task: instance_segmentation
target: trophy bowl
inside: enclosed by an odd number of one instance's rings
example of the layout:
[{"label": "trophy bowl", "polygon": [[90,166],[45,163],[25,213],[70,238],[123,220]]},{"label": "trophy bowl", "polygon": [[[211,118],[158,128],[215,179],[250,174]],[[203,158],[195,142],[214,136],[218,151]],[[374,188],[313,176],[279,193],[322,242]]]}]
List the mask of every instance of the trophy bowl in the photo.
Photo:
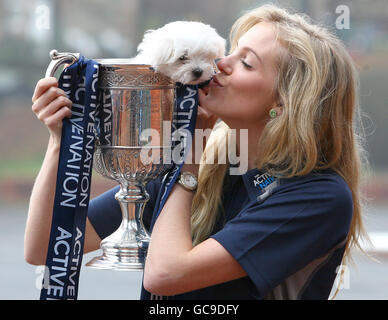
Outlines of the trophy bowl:
[{"label": "trophy bowl", "polygon": [[170,131],[165,129],[172,124],[175,99],[175,83],[168,78],[155,72],[146,65],[131,65],[124,60],[106,59],[96,61],[100,64],[99,79],[100,104],[98,114],[100,122],[97,128],[98,136],[94,161],[94,168],[103,176],[116,181],[120,184],[120,191],[114,196],[120,205],[122,213],[122,223],[116,231],[101,241],[102,255],[91,260],[85,265],[91,267],[124,270],[143,270],[150,237],[143,223],[142,215],[145,205],[149,198],[145,188],[146,183],[163,175],[171,168],[171,162],[163,163],[171,149]]},{"label": "trophy bowl", "polygon": [[[175,83],[169,78],[155,71],[148,65],[135,65],[124,59],[94,59],[100,64],[99,73],[98,89],[99,95],[96,116],[96,143],[94,157],[94,168],[102,175],[119,183],[121,189],[115,194],[115,199],[119,202],[122,214],[122,222],[116,231],[101,241],[102,255],[92,259],[86,266],[103,269],[110,269],[134,271],[143,270],[150,238],[142,220],[144,207],[149,198],[145,186],[150,180],[155,179],[165,174],[172,166],[169,155],[172,149],[171,138],[171,127],[173,120],[175,101]],[[50,54],[52,61],[45,76],[52,76],[61,63],[72,62],[79,58],[79,54],[69,53],[57,53],[54,49]]]}]

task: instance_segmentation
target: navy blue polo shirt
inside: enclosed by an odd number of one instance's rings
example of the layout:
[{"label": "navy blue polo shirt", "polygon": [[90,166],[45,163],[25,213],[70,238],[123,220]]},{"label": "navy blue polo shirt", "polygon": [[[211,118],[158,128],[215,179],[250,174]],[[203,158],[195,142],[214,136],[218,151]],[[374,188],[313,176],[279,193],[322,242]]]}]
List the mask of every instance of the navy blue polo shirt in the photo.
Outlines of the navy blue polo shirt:
[{"label": "navy blue polo shirt", "polygon": [[[351,191],[343,179],[335,171],[328,170],[311,173],[305,176],[276,180],[266,197],[262,198],[263,174],[255,168],[243,175],[237,176],[225,175],[222,201],[224,210],[220,211],[211,237],[217,241],[236,259],[246,272],[248,276],[239,279],[166,298],[171,299],[328,299],[343,256],[347,237],[352,217],[353,206]],[[121,221],[120,208],[113,195],[118,191],[117,187],[92,200],[89,206],[88,216],[97,233],[103,239],[117,229]],[[151,200],[146,204],[144,212],[145,227],[150,228],[155,201],[161,185],[161,179],[149,182],[147,188]],[[142,298],[160,298],[146,292],[143,287]]]}]

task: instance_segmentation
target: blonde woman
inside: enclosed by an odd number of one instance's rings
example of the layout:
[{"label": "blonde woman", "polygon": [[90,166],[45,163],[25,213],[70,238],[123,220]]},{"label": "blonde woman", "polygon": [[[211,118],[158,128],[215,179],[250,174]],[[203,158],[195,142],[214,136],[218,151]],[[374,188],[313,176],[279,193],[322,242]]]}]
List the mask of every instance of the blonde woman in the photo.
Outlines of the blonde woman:
[{"label": "blonde woman", "polygon": [[[324,28],[310,23],[306,18],[271,5],[266,5],[250,11],[237,20],[231,30],[231,54],[217,61],[219,72],[206,89],[200,92],[200,110],[196,128],[212,128],[216,118],[220,119],[202,155],[203,160],[223,148],[230,129],[248,129],[248,171],[241,175],[231,175],[227,164],[205,164],[185,164],[183,170],[198,178],[198,188],[191,188],[182,180],[174,186],[160,215],[152,227],[152,236],[144,272],[142,298],[154,298],[157,294],[173,299],[327,299],[331,292],[338,268],[349,256],[350,248],[358,245],[359,237],[363,234],[359,185],[362,151],[356,131],[357,109],[357,75],[351,59],[340,41]],[[58,160],[58,145],[61,119],[69,113],[70,103],[61,97],[52,112],[45,111],[48,103],[62,94],[57,90],[49,96],[50,88],[55,87],[55,79],[45,79],[38,83],[34,97],[34,110],[50,129],[51,137],[47,154],[33,191],[26,231],[26,260],[34,264],[44,264],[51,216],[43,212],[37,201],[42,197],[54,198],[52,194],[47,194],[47,183],[55,184],[53,168]],[[116,229],[122,216],[113,195],[118,190],[111,190],[92,201],[89,208],[85,241],[85,252],[97,249],[101,240]],[[145,216],[149,224],[160,184],[156,181],[147,185],[151,198],[145,209]]]}]

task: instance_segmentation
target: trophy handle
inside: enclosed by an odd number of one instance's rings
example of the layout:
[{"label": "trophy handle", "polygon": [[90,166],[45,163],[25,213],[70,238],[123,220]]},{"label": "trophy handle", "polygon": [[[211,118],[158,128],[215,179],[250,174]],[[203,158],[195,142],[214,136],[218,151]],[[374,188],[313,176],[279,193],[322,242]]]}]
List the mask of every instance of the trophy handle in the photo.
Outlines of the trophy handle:
[{"label": "trophy handle", "polygon": [[51,50],[49,56],[50,54],[51,61],[46,71],[45,77],[53,77],[55,73],[60,66],[61,65],[65,63],[69,63],[70,62],[72,64],[77,61],[80,57],[80,53],[70,53],[66,52],[60,53],[57,50],[53,49],[55,50]]}]

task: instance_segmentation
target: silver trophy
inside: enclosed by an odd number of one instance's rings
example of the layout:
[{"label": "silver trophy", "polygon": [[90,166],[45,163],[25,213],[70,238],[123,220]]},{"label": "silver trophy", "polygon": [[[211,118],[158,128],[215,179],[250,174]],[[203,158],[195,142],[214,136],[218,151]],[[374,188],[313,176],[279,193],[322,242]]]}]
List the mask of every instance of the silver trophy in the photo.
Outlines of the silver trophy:
[{"label": "silver trophy", "polygon": [[[103,269],[130,270],[143,270],[150,237],[143,223],[143,209],[149,198],[145,188],[146,183],[163,175],[172,167],[168,155],[172,148],[170,136],[175,100],[175,84],[171,79],[153,71],[148,65],[134,65],[123,59],[94,59],[100,64],[99,77],[100,106],[98,110],[100,122],[97,127],[96,147],[94,157],[94,168],[103,176],[116,181],[120,184],[120,191],[114,196],[120,205],[122,213],[122,223],[116,231],[101,241],[102,255],[91,260],[86,266]],[[61,64],[73,62],[80,58],[78,53],[59,53],[54,50],[49,53],[52,60],[46,72],[46,76],[52,76]],[[166,130],[166,123],[171,126]]]}]

